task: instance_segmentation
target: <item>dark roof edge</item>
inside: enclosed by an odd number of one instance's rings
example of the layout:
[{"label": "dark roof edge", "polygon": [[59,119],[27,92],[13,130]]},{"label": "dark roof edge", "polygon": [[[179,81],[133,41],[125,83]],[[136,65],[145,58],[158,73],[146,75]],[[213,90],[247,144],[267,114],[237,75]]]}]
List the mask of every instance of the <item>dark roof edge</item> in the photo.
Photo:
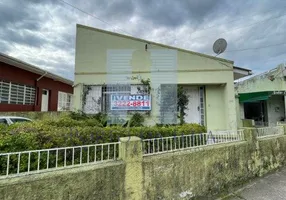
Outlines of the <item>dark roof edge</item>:
[{"label": "dark roof edge", "polygon": [[21,67],[17,66],[17,64],[21,65],[23,69],[39,75],[44,75],[46,72],[49,77],[47,77],[58,81],[69,85],[73,85],[73,81],[62,77],[53,73],[47,71],[35,66],[20,60],[2,53],[0,53],[0,61],[5,62],[5,60],[8,60],[15,63],[16,65],[12,65],[19,68],[21,68]]},{"label": "dark roof edge", "polygon": [[234,68],[242,70],[247,71],[252,73],[252,70],[250,69],[240,67],[234,66]]}]

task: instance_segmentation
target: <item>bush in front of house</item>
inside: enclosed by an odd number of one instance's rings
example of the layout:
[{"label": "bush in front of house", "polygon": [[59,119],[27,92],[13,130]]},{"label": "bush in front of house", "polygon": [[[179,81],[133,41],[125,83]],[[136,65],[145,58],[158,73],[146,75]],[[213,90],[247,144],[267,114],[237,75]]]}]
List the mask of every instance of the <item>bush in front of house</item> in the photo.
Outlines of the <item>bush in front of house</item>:
[{"label": "bush in front of house", "polygon": [[71,146],[84,145],[99,143],[117,142],[120,137],[136,136],[144,139],[151,138],[155,138],[193,134],[196,133],[205,133],[206,131],[205,127],[197,124],[187,124],[175,126],[147,127],[139,126],[141,127],[129,127],[129,128],[118,126],[111,126],[103,127],[101,123],[95,118],[91,118],[78,120],[72,119],[69,117],[63,117],[56,120],[47,120],[35,121],[31,123],[22,123],[14,124],[11,126],[1,126],[0,131],[0,152],[7,152],[22,151],[34,149],[40,149]]},{"label": "bush in front of house", "polygon": [[[77,120],[66,116],[59,119],[53,120],[49,119],[36,121],[29,123],[17,123],[10,126],[6,126],[0,125],[0,152],[14,152],[61,147],[79,146],[91,144],[97,144],[113,142],[117,142],[120,137],[136,136],[143,139],[185,135],[197,133],[202,133],[206,132],[205,127],[195,124],[187,124],[175,126],[167,126],[141,127],[143,126],[135,127],[109,126],[103,127],[102,123],[95,117],[82,118]],[[28,167],[28,154],[22,154],[21,156],[20,171],[27,171]],[[30,170],[36,170],[38,166],[38,153],[31,153],[31,161]],[[17,155],[10,156],[10,172],[17,173]],[[5,155],[0,158],[0,175],[6,174],[6,165],[7,161]],[[106,150],[103,155],[99,148],[96,153],[94,148],[90,148],[90,160],[95,159],[91,155],[95,155],[99,158],[102,156],[106,158],[107,157]],[[56,151],[51,151],[49,155],[49,167],[55,167],[56,163]],[[40,169],[45,169],[47,161],[47,152],[42,152],[40,159]],[[64,162],[64,151],[60,151],[57,164],[62,166]],[[71,165],[72,159],[71,150],[67,150],[67,162]],[[87,162],[87,150],[85,147],[82,158],[83,162]],[[76,155],[75,163],[78,163],[80,157]],[[76,149],[75,154],[79,155],[81,149]],[[112,145],[110,151],[113,152]]]}]

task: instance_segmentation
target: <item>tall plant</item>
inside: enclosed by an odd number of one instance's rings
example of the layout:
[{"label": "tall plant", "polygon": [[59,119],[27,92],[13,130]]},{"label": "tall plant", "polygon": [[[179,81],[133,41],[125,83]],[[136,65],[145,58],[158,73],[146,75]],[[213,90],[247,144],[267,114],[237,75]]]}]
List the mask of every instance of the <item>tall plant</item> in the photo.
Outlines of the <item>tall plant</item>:
[{"label": "tall plant", "polygon": [[189,102],[188,96],[187,96],[186,92],[182,86],[178,86],[177,95],[177,107],[179,111],[179,114],[180,124],[184,124],[185,122],[185,118],[187,106]]}]

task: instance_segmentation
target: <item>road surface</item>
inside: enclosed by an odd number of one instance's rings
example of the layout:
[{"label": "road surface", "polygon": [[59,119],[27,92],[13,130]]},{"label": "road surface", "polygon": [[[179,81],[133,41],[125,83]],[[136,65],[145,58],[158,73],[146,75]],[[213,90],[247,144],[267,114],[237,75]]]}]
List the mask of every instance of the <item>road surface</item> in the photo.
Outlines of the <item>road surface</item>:
[{"label": "road surface", "polygon": [[260,178],[250,183],[239,190],[235,192],[225,199],[226,200],[286,200],[286,167],[283,168],[277,172],[269,174],[262,178]]}]

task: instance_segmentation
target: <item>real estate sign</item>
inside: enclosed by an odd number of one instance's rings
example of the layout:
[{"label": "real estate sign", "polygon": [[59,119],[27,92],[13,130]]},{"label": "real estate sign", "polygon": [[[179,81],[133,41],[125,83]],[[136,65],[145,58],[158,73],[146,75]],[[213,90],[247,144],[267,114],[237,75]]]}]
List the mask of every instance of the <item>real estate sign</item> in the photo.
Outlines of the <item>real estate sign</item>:
[{"label": "real estate sign", "polygon": [[137,95],[111,95],[111,110],[137,110],[146,111],[151,110],[151,95],[141,95],[135,94]]}]

